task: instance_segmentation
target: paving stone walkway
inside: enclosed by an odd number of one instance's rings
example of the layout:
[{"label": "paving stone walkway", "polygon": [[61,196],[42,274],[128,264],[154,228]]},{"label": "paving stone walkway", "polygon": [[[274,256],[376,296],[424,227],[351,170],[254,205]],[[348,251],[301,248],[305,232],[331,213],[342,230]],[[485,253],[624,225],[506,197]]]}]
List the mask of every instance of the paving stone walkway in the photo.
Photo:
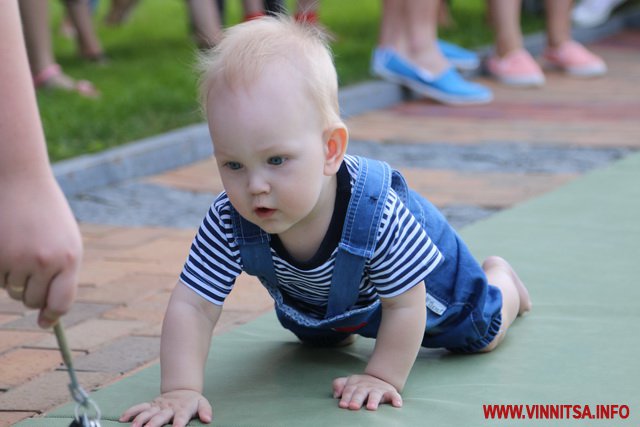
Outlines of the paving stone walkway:
[{"label": "paving stone walkway", "polygon": [[[602,167],[640,148],[640,32],[628,30],[591,46],[606,59],[611,71],[605,78],[590,80],[572,79],[557,73],[549,73],[547,86],[537,90],[509,89],[484,80],[495,91],[496,101],[486,106],[455,108],[418,100],[355,116],[347,120],[352,140],[349,152],[385,159],[404,172],[410,184],[440,207],[456,227],[464,226],[565,184],[594,168]],[[164,173],[74,195],[70,202],[81,224],[86,253],[82,269],[77,303],[64,320],[82,385],[89,390],[108,384],[157,361],[162,316],[193,236],[214,194],[222,189],[213,161],[209,159]],[[52,334],[36,327],[35,314],[1,293],[0,298],[0,427],[38,415],[70,400],[66,390],[68,381]],[[272,309],[270,299],[255,279],[243,276],[228,300],[216,335],[249,321]]]}]

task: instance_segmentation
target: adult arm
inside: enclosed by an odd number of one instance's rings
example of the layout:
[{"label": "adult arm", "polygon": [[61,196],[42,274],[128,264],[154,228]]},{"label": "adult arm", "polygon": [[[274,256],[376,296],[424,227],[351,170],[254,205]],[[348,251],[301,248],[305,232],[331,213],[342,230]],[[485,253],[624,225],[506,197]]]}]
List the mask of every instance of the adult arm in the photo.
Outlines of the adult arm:
[{"label": "adult arm", "polygon": [[82,243],[79,229],[66,200],[55,179],[49,164],[44,135],[38,110],[21,28],[18,5],[16,0],[2,0],[0,4],[0,99],[0,234],[2,241],[0,248],[0,287],[6,288],[12,298],[22,300],[27,307],[40,309],[38,323],[42,328],[54,325],[58,318],[69,310],[75,296],[78,272],[82,256]]}]

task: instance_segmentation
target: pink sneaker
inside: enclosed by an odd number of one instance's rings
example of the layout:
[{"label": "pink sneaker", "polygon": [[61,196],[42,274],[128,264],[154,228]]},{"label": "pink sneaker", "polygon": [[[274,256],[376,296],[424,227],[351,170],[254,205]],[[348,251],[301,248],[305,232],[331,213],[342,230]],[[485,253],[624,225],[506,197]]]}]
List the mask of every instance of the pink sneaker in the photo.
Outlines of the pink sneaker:
[{"label": "pink sneaker", "polygon": [[491,56],[487,62],[487,68],[490,74],[502,83],[513,86],[525,87],[538,86],[542,86],[545,82],[545,77],[540,67],[531,55],[525,49],[519,49],[511,52],[501,58],[495,55]]},{"label": "pink sneaker", "polygon": [[592,77],[604,75],[607,71],[607,67],[604,61],[599,57],[592,53],[581,44],[575,41],[571,40],[563,43],[558,47],[554,48],[547,48],[544,53],[543,57],[548,64],[556,68],[558,68],[571,75],[581,77]]}]

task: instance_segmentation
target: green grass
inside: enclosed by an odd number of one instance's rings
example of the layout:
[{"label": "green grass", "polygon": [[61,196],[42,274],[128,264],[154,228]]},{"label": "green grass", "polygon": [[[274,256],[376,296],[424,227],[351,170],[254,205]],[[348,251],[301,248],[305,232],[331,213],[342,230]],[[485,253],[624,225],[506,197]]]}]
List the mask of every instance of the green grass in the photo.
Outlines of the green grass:
[{"label": "green grass", "polygon": [[[102,20],[109,2],[103,0],[96,21],[99,36],[111,61],[105,66],[86,63],[77,57],[75,43],[59,36],[57,31],[62,13],[59,2],[51,2],[54,33],[54,47],[57,59],[67,73],[75,78],[85,78],[93,82],[103,95],[97,100],[84,99],[76,95],[55,91],[39,91],[38,99],[50,155],[52,161],[95,152],[194,123],[202,121],[196,100],[196,76],[193,71],[195,50],[190,35],[184,0],[147,0],[140,3],[126,24],[118,28],[104,27]],[[321,0],[320,19],[336,37],[333,46],[341,86],[369,79],[369,58],[377,39],[380,15],[380,0]],[[491,42],[492,34],[484,19],[485,0],[455,0],[453,12],[457,27],[441,31],[441,37],[468,47],[477,47]],[[229,0],[226,21],[231,24],[238,22],[241,12],[239,2]],[[523,28],[528,31],[542,28],[538,18],[525,17]]]}]

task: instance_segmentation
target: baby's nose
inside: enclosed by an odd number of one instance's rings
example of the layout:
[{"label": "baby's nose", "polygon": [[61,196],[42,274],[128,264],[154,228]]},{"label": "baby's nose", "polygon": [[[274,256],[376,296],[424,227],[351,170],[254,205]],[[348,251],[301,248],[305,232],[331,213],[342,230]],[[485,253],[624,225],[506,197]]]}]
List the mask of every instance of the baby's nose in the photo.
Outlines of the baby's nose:
[{"label": "baby's nose", "polygon": [[268,182],[262,175],[263,174],[255,173],[251,175],[249,181],[249,190],[251,194],[259,194],[268,193],[270,189]]}]

